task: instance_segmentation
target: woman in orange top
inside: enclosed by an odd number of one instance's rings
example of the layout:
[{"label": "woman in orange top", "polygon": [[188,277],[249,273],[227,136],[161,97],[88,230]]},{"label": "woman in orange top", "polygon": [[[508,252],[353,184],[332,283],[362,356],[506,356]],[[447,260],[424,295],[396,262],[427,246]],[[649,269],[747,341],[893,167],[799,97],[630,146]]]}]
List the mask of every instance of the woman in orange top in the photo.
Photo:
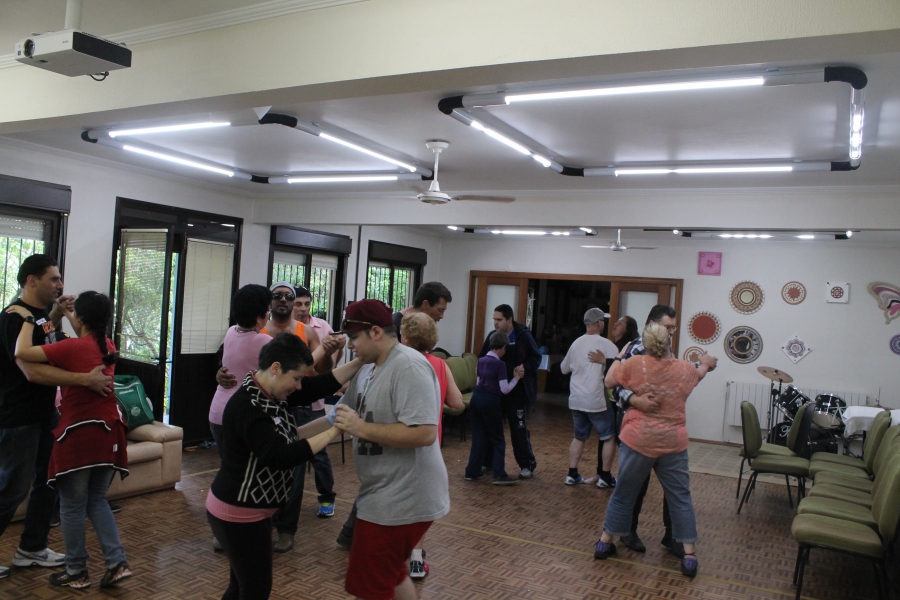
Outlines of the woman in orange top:
[{"label": "woman in orange top", "polygon": [[651,321],[644,328],[641,340],[648,354],[630,357],[627,361],[615,362],[606,375],[605,382],[608,389],[620,385],[640,395],[649,394],[658,406],[657,412],[626,411],[622,425],[617,486],[608,504],[602,535],[595,548],[595,558],[603,560],[617,551],[612,536],[626,536],[630,533],[634,503],[651,469],[655,471],[665,493],[672,519],[675,539],[684,544],[685,555],[681,566],[682,574],[693,578],[699,569],[694,547],[697,537],[696,522],[690,491],[688,460],[688,434],[686,426],[685,405],[689,394],[708,371],[707,363],[697,367],[688,362],[672,357],[669,350],[669,335],[665,326]]}]

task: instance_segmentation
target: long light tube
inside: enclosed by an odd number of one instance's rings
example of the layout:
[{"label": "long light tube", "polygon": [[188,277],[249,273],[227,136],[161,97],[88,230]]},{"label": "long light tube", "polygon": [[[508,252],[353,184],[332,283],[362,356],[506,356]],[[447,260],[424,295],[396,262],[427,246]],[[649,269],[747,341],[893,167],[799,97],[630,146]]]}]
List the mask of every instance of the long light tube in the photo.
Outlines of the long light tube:
[{"label": "long light tube", "polygon": [[676,174],[702,174],[725,173],[751,173],[774,172],[789,172],[793,171],[793,167],[788,165],[783,166],[751,166],[739,167],[735,166],[725,167],[695,167],[673,168],[624,168],[615,170],[615,176],[626,175],[651,175],[675,173]]},{"label": "long light tube", "polygon": [[327,183],[350,182],[367,182],[390,181],[398,181],[398,175],[374,176],[363,175],[361,176],[319,176],[293,177],[287,178],[287,183],[291,184],[296,183]]},{"label": "long light tube", "polygon": [[217,127],[230,126],[231,122],[201,122],[197,123],[193,123],[176,125],[131,129],[113,130],[109,131],[109,137],[114,138],[121,136],[132,136],[159,133],[172,132],[211,128]]},{"label": "long light tube", "polygon": [[531,151],[525,147],[518,143],[487,127],[477,121],[472,120],[471,126],[476,129],[483,132],[489,136],[515,150],[526,155],[531,155]]},{"label": "long light tube", "polygon": [[323,132],[318,135],[320,137],[345,146],[396,165],[407,169],[411,172],[415,172],[417,170],[415,166],[409,164],[390,157],[344,140],[327,133]]},{"label": "long light tube", "polygon": [[564,99],[593,97],[662,92],[698,90],[755,86],[761,86],[765,83],[763,77],[683,82],[638,85],[552,92],[506,95],[505,100],[508,105],[517,102]]},{"label": "long light tube", "polygon": [[857,161],[861,158],[862,142],[862,134],[864,119],[864,97],[862,92],[854,89],[851,101],[851,123],[849,145],[850,143],[849,156],[852,161]]},{"label": "long light tube", "polygon": [[548,234],[544,231],[532,230],[493,230],[490,232],[494,234],[515,235],[524,235],[543,236]]},{"label": "long light tube", "polygon": [[227,170],[188,160],[177,157],[147,150],[137,147],[129,145],[124,145],[123,149],[129,151],[148,156],[167,161],[208,171],[217,173],[231,177],[235,175],[234,171]]}]

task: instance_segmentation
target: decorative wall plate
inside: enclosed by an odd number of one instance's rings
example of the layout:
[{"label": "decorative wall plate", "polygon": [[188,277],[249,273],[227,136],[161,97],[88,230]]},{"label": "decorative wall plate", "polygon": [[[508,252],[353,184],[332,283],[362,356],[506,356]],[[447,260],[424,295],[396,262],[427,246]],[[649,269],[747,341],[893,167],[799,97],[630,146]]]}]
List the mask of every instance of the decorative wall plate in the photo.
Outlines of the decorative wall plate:
[{"label": "decorative wall plate", "polygon": [[868,290],[871,295],[876,298],[879,308],[883,310],[887,325],[894,319],[900,317],[900,287],[884,282],[874,282],[868,285]]},{"label": "decorative wall plate", "polygon": [[721,275],[722,256],[722,252],[699,252],[698,269],[698,275]]},{"label": "decorative wall plate", "polygon": [[699,356],[703,353],[703,349],[697,346],[692,346],[687,348],[683,354],[683,359],[690,362],[695,363],[699,362]]},{"label": "decorative wall plate", "polygon": [[826,282],[826,302],[831,303],[849,303],[850,284],[845,282]]},{"label": "decorative wall plate", "polygon": [[691,317],[688,327],[689,334],[693,340],[701,344],[709,344],[717,339],[721,330],[721,326],[718,318],[710,312],[700,312]]},{"label": "decorative wall plate", "polygon": [[896,335],[891,338],[890,343],[890,348],[895,354],[900,355],[900,335]]},{"label": "decorative wall plate", "polygon": [[750,314],[758,311],[764,301],[764,293],[758,284],[752,281],[742,281],[734,286],[731,291],[730,298],[731,304],[736,311],[745,314]]},{"label": "decorative wall plate", "polygon": [[796,305],[802,302],[806,296],[806,289],[801,282],[791,281],[784,285],[781,292],[782,299],[787,303],[792,305]]},{"label": "decorative wall plate", "polygon": [[724,346],[726,355],[735,362],[743,364],[752,362],[760,356],[763,348],[763,342],[760,335],[755,329],[744,326],[734,328],[728,332],[724,339]]},{"label": "decorative wall plate", "polygon": [[794,334],[782,347],[782,349],[791,361],[796,364],[812,350],[800,337],[801,336]]}]

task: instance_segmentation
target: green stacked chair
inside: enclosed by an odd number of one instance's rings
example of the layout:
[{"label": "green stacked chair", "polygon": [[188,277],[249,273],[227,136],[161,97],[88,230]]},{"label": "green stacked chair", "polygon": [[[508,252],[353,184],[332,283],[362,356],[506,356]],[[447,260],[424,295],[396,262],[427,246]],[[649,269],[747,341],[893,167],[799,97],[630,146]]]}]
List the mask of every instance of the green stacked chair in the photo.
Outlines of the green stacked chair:
[{"label": "green stacked chair", "polygon": [[887,572],[886,556],[894,545],[900,522],[900,455],[895,455],[883,468],[878,478],[885,478],[879,485],[873,500],[871,512],[876,528],[856,522],[815,514],[799,514],[794,518],[791,530],[792,536],[799,546],[794,573],[794,583],[796,587],[796,598],[800,600],[805,566],[812,548],[826,549],[867,559],[873,563],[879,596],[883,600],[890,598],[890,593]]},{"label": "green stacked chair", "polygon": [[449,356],[446,352],[439,350],[435,350],[431,352],[432,355],[442,359],[442,360],[446,360]]},{"label": "green stacked chair", "polygon": [[[470,380],[468,368],[464,359],[459,357],[448,357],[446,362],[457,385],[465,398],[465,394],[471,391],[472,386]],[[451,419],[459,422],[460,426],[460,437],[461,441],[466,441],[466,430],[464,413],[467,407],[464,400],[465,405],[463,409],[452,409],[448,407],[444,406],[444,413],[451,417]]]},{"label": "green stacked chair", "polygon": [[[798,514],[814,514],[831,517],[863,524],[877,530],[877,524],[871,511],[871,506],[867,506],[835,497],[820,496],[814,495],[811,490],[809,497],[803,499],[798,506]],[[891,429],[885,437],[879,451],[879,456],[876,462],[876,476],[870,491],[873,499],[877,494],[879,489],[885,480],[884,473],[884,467],[896,456],[900,455],[900,444],[895,443],[899,438],[900,426]],[[841,496],[838,492],[835,496]]]},{"label": "green stacked chair", "polygon": [[[770,455],[788,457],[799,457],[791,449],[795,443],[801,421],[795,418],[792,423],[785,446],[763,442],[761,437],[759,420],[757,411],[752,403],[747,402],[741,404],[742,416],[742,430],[745,442],[741,452],[742,459],[739,471],[739,477],[736,498],[740,498],[740,492],[745,463],[750,464],[753,460],[762,455]],[[752,445],[748,447],[748,439],[752,441]],[[759,438],[757,448],[756,438]],[[747,431],[748,427],[753,431]]]},{"label": "green stacked chair", "polygon": [[793,502],[789,476],[798,478],[798,502],[804,494],[805,484],[809,468],[809,460],[801,457],[808,451],[808,435],[811,426],[814,406],[811,402],[800,408],[794,418],[797,423],[797,428],[793,436],[789,435],[789,448],[796,456],[759,455],[759,450],[762,445],[762,436],[755,407],[750,402],[742,402],[741,406],[745,456],[756,456],[750,463],[750,468],[753,472],[749,479],[738,509],[738,515],[754,489],[759,473],[784,474],[791,508],[793,508]]},{"label": "green stacked chair", "polygon": [[[853,503],[871,509],[875,492],[875,482],[867,478],[847,476],[843,474],[831,474],[841,479],[830,483],[821,482],[825,473],[820,472],[815,480],[815,484],[809,494],[810,498],[829,499]],[[900,426],[889,428],[881,438],[881,442],[872,462],[873,475],[876,483],[885,464],[892,455],[897,442],[900,438]],[[867,488],[861,484],[867,484]]]},{"label": "green stacked chair", "polygon": [[[829,453],[818,453],[814,456],[822,455],[824,457],[810,461],[810,477],[820,483],[818,479],[820,473],[829,473],[842,479],[851,478],[871,479],[874,474],[874,460],[886,432],[890,426],[890,414],[887,410],[878,415],[869,431],[864,448],[864,460],[854,459],[850,457],[844,457]],[[850,459],[843,462],[832,462],[837,458]],[[886,418],[881,417],[886,414]]]},{"label": "green stacked chair", "polygon": [[469,390],[463,393],[463,402],[467,408],[471,400],[472,394],[477,383],[477,368],[478,356],[472,353],[463,353],[462,357],[466,363],[469,373],[469,381],[471,386]]}]

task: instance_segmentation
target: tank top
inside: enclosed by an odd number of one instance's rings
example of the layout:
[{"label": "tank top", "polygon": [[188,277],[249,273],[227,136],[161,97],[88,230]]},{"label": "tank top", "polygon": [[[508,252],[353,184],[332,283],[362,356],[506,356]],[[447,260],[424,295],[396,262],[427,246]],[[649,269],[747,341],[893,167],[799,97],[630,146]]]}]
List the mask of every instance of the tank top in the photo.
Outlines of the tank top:
[{"label": "tank top", "polygon": [[448,388],[447,371],[446,363],[442,359],[427,353],[423,354],[435,371],[439,384],[440,396],[438,400],[439,415],[438,422],[438,441],[440,446],[442,438],[442,423],[443,407],[446,397]]},{"label": "tank top", "polygon": [[[299,321],[298,320],[297,326],[293,332],[293,334],[300,338],[309,346],[305,329],[305,324]],[[272,335],[264,328],[259,331],[265,334]]]}]

